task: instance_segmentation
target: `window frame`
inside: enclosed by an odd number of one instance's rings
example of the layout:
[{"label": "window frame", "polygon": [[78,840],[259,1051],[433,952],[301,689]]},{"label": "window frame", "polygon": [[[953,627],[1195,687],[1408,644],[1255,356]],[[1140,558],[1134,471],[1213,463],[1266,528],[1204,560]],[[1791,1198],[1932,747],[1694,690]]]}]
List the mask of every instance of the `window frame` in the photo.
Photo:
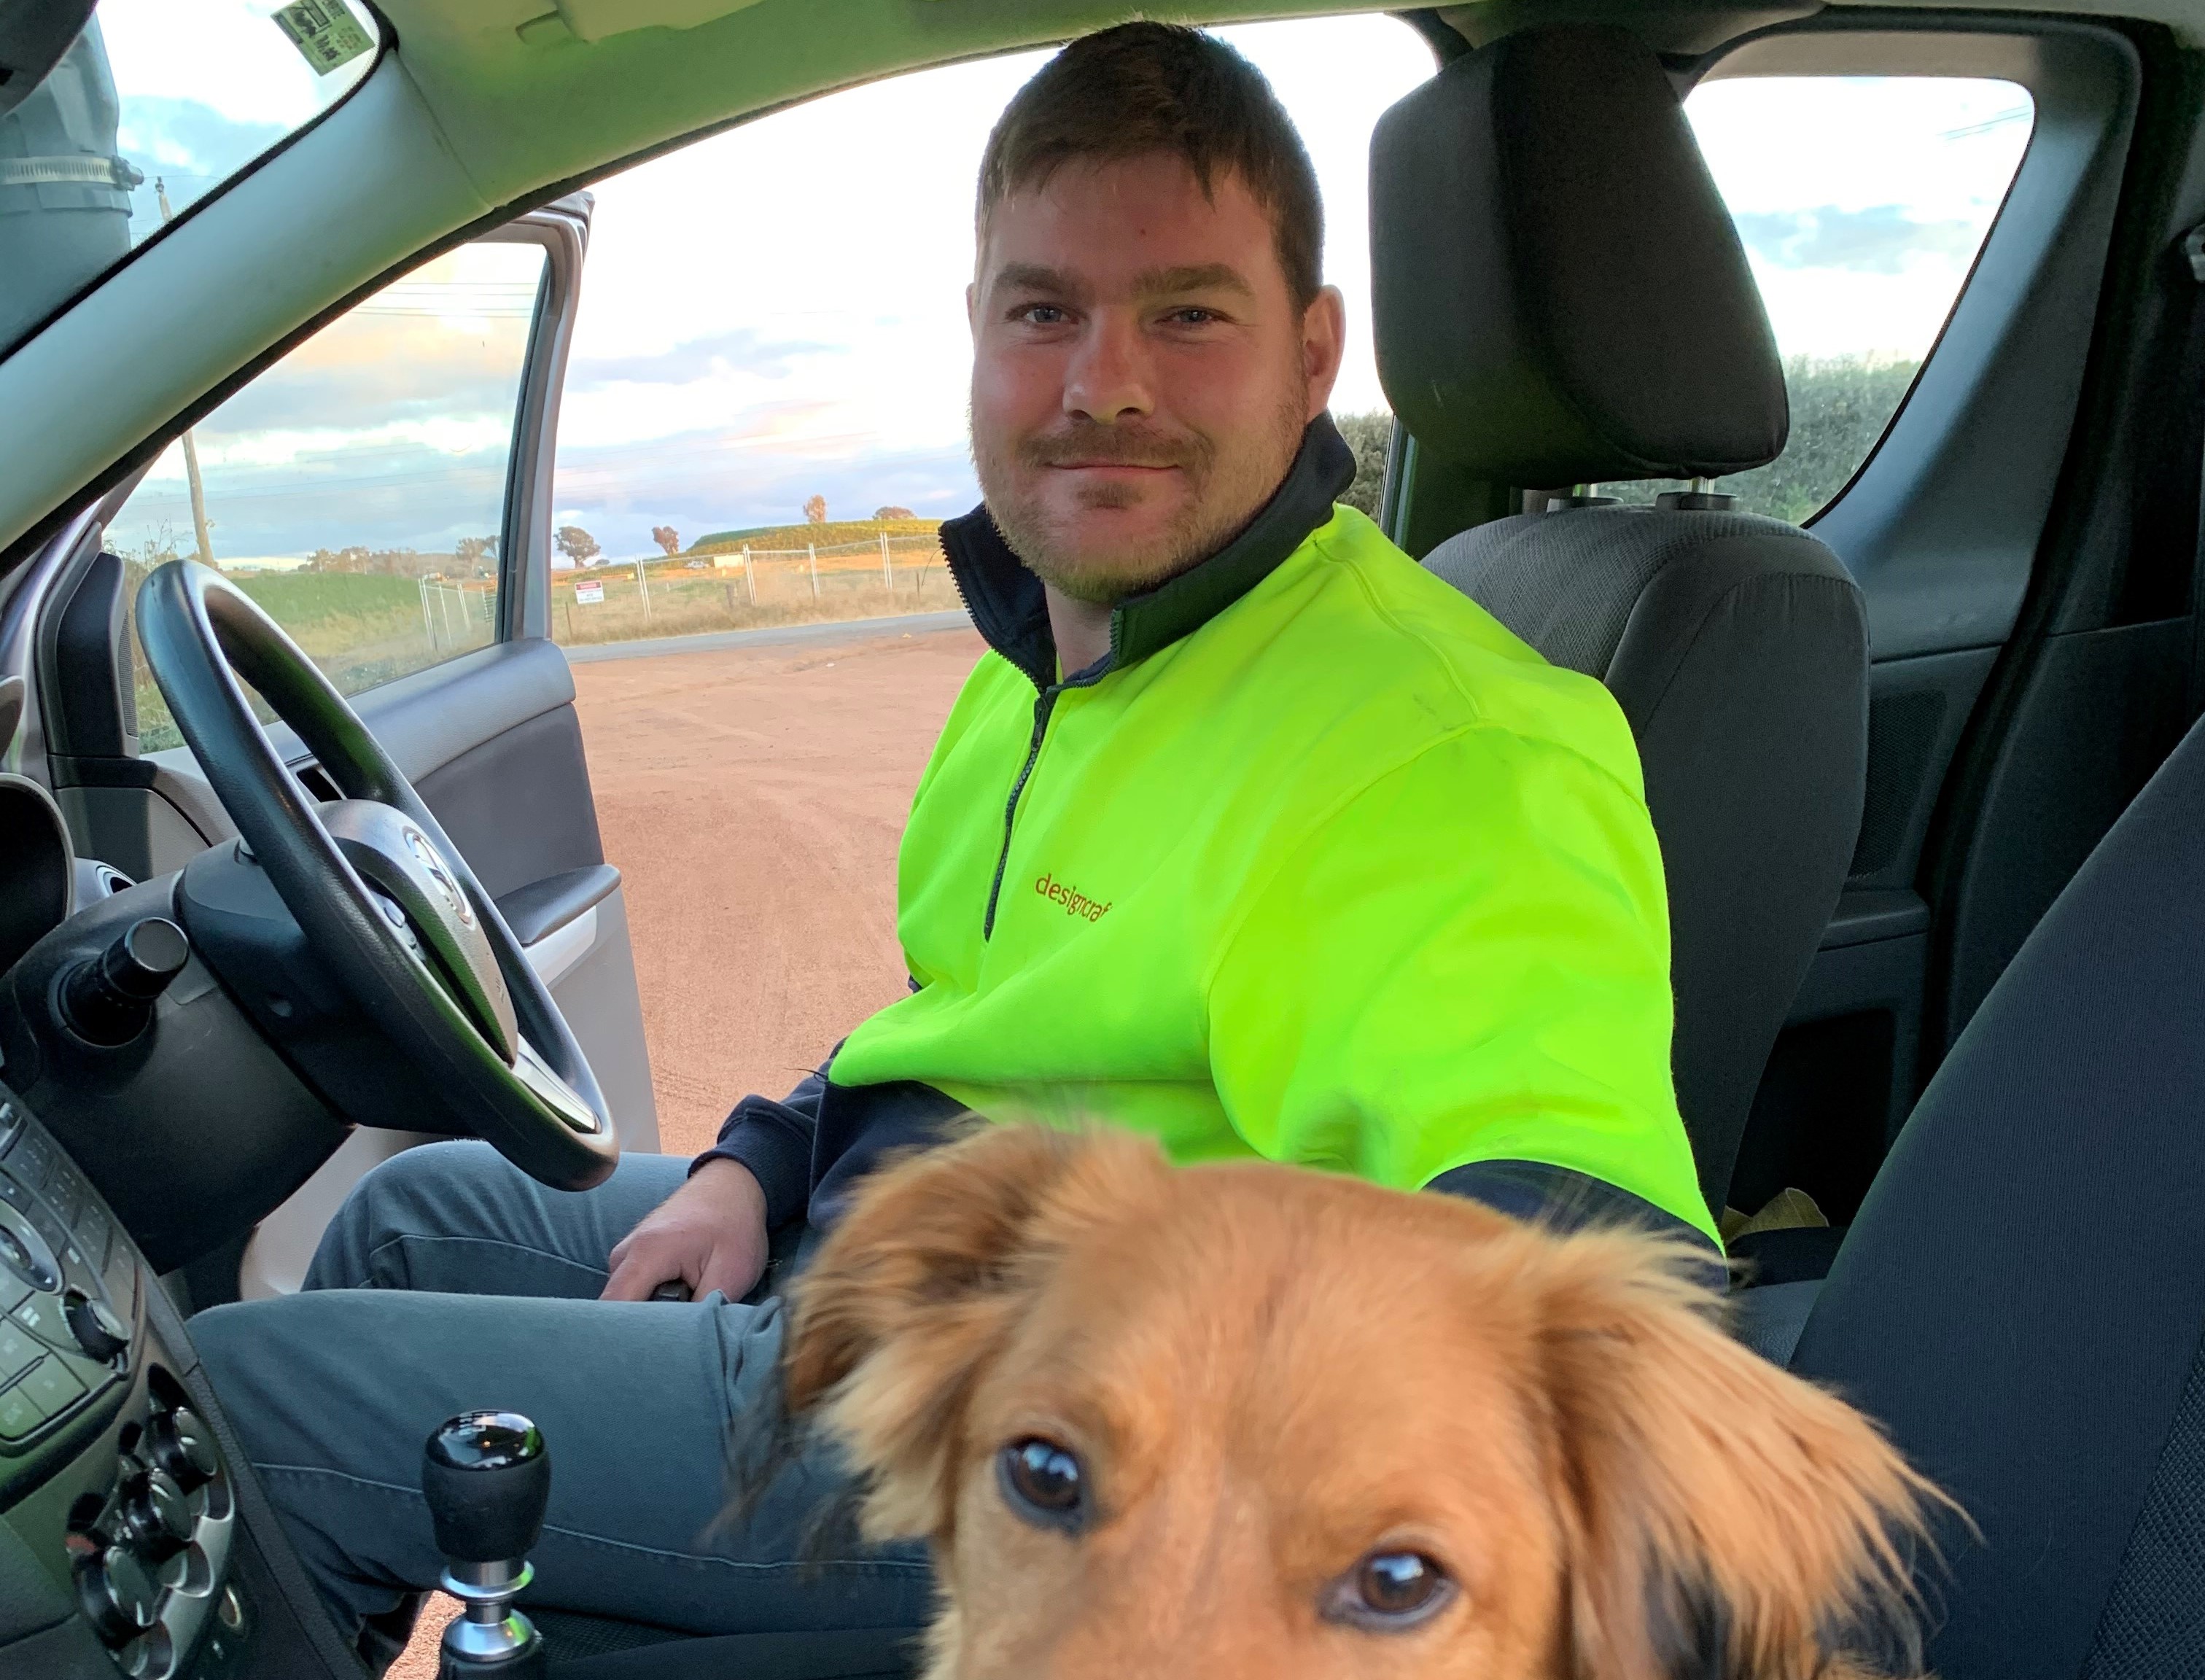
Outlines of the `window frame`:
[{"label": "window frame", "polygon": [[1846,484],[1805,525],[1842,558],[1868,597],[1872,649],[1877,660],[2002,644],[2016,621],[2065,457],[2071,426],[2046,424],[2046,416],[2075,413],[2096,317],[2106,246],[2126,168],[2141,71],[2132,44],[2107,27],[2065,20],[1861,11],[1780,25],[1719,47],[1679,77],[1684,93],[1707,80],[1756,76],[1904,76],[1996,79],[2022,86],[2036,106],[2031,137],[2000,209],[1906,395]]},{"label": "window frame", "polygon": [[373,52],[351,86],[327,107],[252,157],[129,249],[121,258],[88,277],[36,318],[15,340],[0,341],[0,363],[3,363],[36,340],[50,326],[87,297],[138,262],[141,255],[169,240],[175,229],[192,221],[204,207],[221,201],[241,182],[257,174],[354,101],[375,77],[398,46],[395,31],[375,0],[352,0],[367,15],[377,33]]}]

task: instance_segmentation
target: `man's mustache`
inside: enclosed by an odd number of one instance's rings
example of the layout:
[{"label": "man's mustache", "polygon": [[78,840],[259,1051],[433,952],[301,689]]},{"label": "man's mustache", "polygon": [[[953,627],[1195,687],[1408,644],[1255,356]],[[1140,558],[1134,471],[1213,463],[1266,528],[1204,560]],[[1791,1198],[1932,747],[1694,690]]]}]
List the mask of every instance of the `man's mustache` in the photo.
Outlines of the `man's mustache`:
[{"label": "man's mustache", "polygon": [[1208,441],[1194,434],[1175,435],[1143,429],[1088,424],[1030,436],[1019,441],[1017,452],[1022,465],[1032,467],[1083,466],[1202,468],[1214,453]]}]

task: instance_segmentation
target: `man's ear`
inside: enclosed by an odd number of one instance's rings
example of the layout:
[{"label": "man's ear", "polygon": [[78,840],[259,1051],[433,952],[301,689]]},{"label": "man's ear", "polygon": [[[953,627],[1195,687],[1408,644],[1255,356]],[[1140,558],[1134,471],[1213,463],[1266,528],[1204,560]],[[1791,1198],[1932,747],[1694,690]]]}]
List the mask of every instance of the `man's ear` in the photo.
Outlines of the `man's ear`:
[{"label": "man's ear", "polygon": [[1122,1132],[1067,1131],[1001,1124],[881,1170],[862,1184],[844,1217],[791,1290],[793,1319],[783,1353],[786,1402],[792,1416],[817,1411],[868,1479],[863,1527],[873,1539],[939,1535],[950,1519],[966,1404],[977,1381],[1053,1272],[1067,1239],[1079,1228],[1153,1196],[1165,1164],[1153,1141]]},{"label": "man's ear", "polygon": [[1911,1570],[1930,1506],[1952,1503],[1907,1464],[1867,1419],[1839,1399],[1784,1372],[1724,1333],[1711,1296],[1692,1279],[1699,1257],[1630,1233],[1602,1233],[1560,1240],[1543,1302],[1544,1386],[1560,1436],[1560,1503],[1569,1533],[1571,1643],[1578,1675],[1608,1680],[1827,1680],[1850,1673],[1915,1672],[1920,1653]]},{"label": "man's ear", "polygon": [[1346,329],[1345,298],[1336,286],[1322,287],[1305,312],[1302,330],[1302,355],[1309,398],[1305,424],[1328,408],[1344,359]]}]

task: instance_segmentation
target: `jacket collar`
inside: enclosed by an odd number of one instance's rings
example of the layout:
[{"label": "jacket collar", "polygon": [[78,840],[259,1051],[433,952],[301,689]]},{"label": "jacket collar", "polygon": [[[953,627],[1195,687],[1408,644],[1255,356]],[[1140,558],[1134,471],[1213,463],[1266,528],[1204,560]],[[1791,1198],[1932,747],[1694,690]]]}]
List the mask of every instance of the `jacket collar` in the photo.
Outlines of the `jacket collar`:
[{"label": "jacket collar", "polygon": [[[1293,464],[1278,490],[1241,533],[1223,549],[1146,593],[1126,598],[1112,613],[1110,653],[1076,676],[1088,682],[1146,657],[1198,629],[1251,590],[1333,516],[1333,504],[1354,477],[1354,457],[1328,414],[1321,414],[1308,425]],[[1057,657],[1041,581],[1020,562],[999,532],[984,504],[941,527],[948,567],[977,627],[990,646],[1043,690],[1057,683]]]}]

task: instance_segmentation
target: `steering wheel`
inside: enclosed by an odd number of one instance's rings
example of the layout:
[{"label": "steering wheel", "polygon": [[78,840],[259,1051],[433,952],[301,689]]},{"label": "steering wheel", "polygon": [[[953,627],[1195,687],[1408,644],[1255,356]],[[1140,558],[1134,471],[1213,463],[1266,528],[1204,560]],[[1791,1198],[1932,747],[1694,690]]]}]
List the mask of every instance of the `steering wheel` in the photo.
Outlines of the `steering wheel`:
[{"label": "steering wheel", "polygon": [[[159,567],[143,585],[137,607],[140,642],[179,728],[251,853],[319,959],[372,1024],[444,1099],[454,1117],[536,1179],[576,1190],[602,1181],[616,1164],[620,1146],[603,1096],[563,1017],[492,900],[407,779],[336,688],[264,610],[211,567],[181,560]],[[255,716],[241,678],[298,734],[346,798],[318,803],[282,761]]]}]

